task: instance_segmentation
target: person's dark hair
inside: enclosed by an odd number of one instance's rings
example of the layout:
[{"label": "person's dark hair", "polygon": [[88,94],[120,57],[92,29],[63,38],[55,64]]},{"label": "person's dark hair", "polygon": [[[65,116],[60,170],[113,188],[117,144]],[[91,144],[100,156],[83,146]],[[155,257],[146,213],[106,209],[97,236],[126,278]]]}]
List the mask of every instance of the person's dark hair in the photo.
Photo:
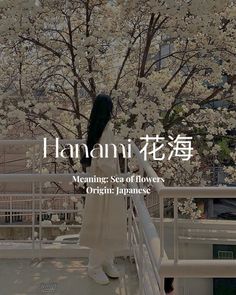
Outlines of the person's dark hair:
[{"label": "person's dark hair", "polygon": [[174,278],[165,278],[164,283],[164,289],[166,294],[167,292],[167,294],[173,291],[174,290],[173,285]]},{"label": "person's dark hair", "polygon": [[[90,157],[90,152],[93,148],[96,143],[98,143],[102,134],[104,129],[111,118],[113,107],[113,105],[111,97],[107,95],[103,94],[99,94],[95,99],[91,112],[89,120],[88,127],[87,142],[86,142]],[[81,158],[80,163],[86,166],[90,166],[91,164],[91,157],[88,158],[87,159],[85,155]]]}]

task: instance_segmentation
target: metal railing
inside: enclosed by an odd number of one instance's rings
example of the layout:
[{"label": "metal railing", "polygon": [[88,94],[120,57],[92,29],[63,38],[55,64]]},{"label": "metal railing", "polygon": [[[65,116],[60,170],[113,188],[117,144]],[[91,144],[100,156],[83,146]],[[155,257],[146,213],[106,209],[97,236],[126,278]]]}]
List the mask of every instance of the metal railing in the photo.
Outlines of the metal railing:
[{"label": "metal railing", "polygon": [[[175,294],[177,295],[178,291],[178,277],[236,277],[235,270],[236,265],[235,261],[223,260],[218,261],[212,260],[185,260],[179,259],[178,213],[177,199],[182,198],[236,198],[236,188],[230,187],[165,187],[162,182],[157,183],[153,182],[153,188],[159,199],[160,217],[160,227],[159,236],[144,201],[144,196],[140,195],[132,195],[128,196],[127,201],[129,208],[127,212],[128,216],[128,236],[130,248],[134,256],[139,277],[140,290],[140,294],[159,294],[164,295],[164,278],[173,276],[175,279]],[[19,182],[26,181],[32,184],[32,192],[28,193],[28,197],[32,197],[32,208],[27,213],[31,214],[31,223],[29,226],[32,230],[32,256],[40,254],[41,257],[50,256],[69,256],[78,255],[78,249],[68,251],[68,248],[56,253],[57,249],[43,249],[42,231],[45,226],[42,222],[42,215],[44,211],[41,205],[42,199],[51,196],[42,192],[42,183],[46,181],[71,181],[72,174],[54,174],[56,173],[45,174],[41,173],[42,169],[42,162],[40,162],[40,173],[24,174],[0,174],[0,182]],[[174,217],[173,221],[174,233],[174,258],[169,260],[165,252],[164,237],[164,202],[165,198],[174,198]],[[157,174],[148,162],[143,160],[142,156],[136,145],[132,142],[132,151],[138,162],[139,166],[139,174],[156,178]],[[29,145],[42,144],[42,141],[27,140],[27,141],[10,140],[6,141],[0,141],[0,145]],[[34,234],[36,227],[39,232],[38,240],[36,241]],[[73,194],[53,194],[53,196],[64,197]],[[139,187],[142,184],[130,183],[131,188]],[[125,159],[125,170],[123,175],[127,175],[127,159]],[[74,141],[65,140],[64,143],[78,143],[78,140]],[[12,257],[16,257],[19,253],[15,251],[11,253]],[[37,182],[39,185],[39,191],[35,192],[35,186]],[[39,218],[38,224],[34,221],[37,214]],[[10,209],[11,215],[14,211],[11,205]],[[0,229],[5,226],[0,224]],[[1,193],[0,197],[6,195]],[[67,208],[61,211],[66,212]],[[75,225],[67,225],[72,227]],[[2,251],[0,255],[4,255]],[[9,196],[14,194],[9,193]]]},{"label": "metal railing", "polygon": [[[159,198],[160,222],[160,230],[159,235],[160,247],[155,246],[153,247],[150,240],[149,241],[151,247],[150,252],[155,253],[157,258],[155,261],[156,266],[159,267],[159,275],[161,279],[160,290],[161,295],[165,294],[164,289],[163,278],[166,277],[171,276],[175,278],[175,295],[178,295],[178,282],[177,278],[182,277],[182,278],[189,277],[201,278],[226,277],[236,277],[236,260],[220,259],[221,260],[189,260],[179,259],[179,247],[178,224],[178,205],[177,200],[180,198],[236,198],[236,187],[167,187],[162,183],[153,182],[153,186]],[[165,198],[174,198],[174,246],[173,244],[174,251],[174,255],[173,259],[167,259],[164,242],[164,202]],[[137,147],[133,143],[132,148],[139,162],[139,166],[141,167],[141,173],[145,172],[148,177],[157,177],[156,173],[149,163],[144,161]]]}]

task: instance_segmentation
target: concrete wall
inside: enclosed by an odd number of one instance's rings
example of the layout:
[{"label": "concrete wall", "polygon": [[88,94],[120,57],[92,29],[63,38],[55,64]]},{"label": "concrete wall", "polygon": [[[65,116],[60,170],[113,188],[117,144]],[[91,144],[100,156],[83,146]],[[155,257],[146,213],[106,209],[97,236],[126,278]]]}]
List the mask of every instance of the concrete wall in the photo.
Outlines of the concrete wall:
[{"label": "concrete wall", "polygon": [[[213,279],[201,278],[182,278],[184,279],[179,279],[179,294],[184,295],[213,295]],[[212,246],[211,244],[189,243],[181,243],[179,248],[180,252],[180,258],[185,259],[212,259],[213,251]]]},{"label": "concrete wall", "polygon": [[[178,295],[213,295],[213,280],[204,278],[182,278],[177,281],[179,291]],[[179,259],[212,259],[213,253],[212,245],[208,244],[189,242],[190,243],[184,242],[179,243]],[[165,230],[164,243],[165,250],[169,259],[173,259],[174,255],[174,250],[173,243],[174,245],[173,234],[173,226],[169,225],[165,226]],[[159,233],[159,224],[155,222],[155,224]]]}]

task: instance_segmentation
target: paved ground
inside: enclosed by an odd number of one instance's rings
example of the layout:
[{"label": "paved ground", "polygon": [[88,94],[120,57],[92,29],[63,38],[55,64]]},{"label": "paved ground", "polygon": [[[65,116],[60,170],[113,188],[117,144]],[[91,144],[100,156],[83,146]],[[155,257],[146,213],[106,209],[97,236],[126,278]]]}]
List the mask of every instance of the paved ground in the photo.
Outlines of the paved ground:
[{"label": "paved ground", "polygon": [[121,278],[111,280],[109,284],[105,286],[100,286],[87,276],[86,270],[87,258],[70,258],[62,258],[60,259],[55,258],[51,259],[45,259],[41,261],[33,261],[29,259],[1,259],[0,264],[0,295],[40,295],[44,294],[65,295],[117,295],[138,295],[138,282],[135,264],[132,264],[127,260],[120,258],[116,259],[117,265],[121,273]]}]

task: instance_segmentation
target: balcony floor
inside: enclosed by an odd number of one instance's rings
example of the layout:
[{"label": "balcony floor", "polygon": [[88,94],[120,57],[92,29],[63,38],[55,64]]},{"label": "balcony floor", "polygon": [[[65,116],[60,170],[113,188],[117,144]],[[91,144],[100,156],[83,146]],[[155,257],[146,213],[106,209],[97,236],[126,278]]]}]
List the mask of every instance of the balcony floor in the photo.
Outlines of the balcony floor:
[{"label": "balcony floor", "polygon": [[1,294],[8,295],[34,295],[49,294],[64,295],[68,294],[73,295],[93,295],[97,294],[108,295],[138,295],[138,280],[135,265],[130,263],[127,259],[116,258],[117,266],[121,273],[121,277],[118,279],[111,279],[108,285],[102,286],[95,283],[92,279],[87,276],[86,267],[88,260],[87,258],[48,258],[41,261],[33,261],[30,259],[1,259],[0,264],[0,278]]}]

